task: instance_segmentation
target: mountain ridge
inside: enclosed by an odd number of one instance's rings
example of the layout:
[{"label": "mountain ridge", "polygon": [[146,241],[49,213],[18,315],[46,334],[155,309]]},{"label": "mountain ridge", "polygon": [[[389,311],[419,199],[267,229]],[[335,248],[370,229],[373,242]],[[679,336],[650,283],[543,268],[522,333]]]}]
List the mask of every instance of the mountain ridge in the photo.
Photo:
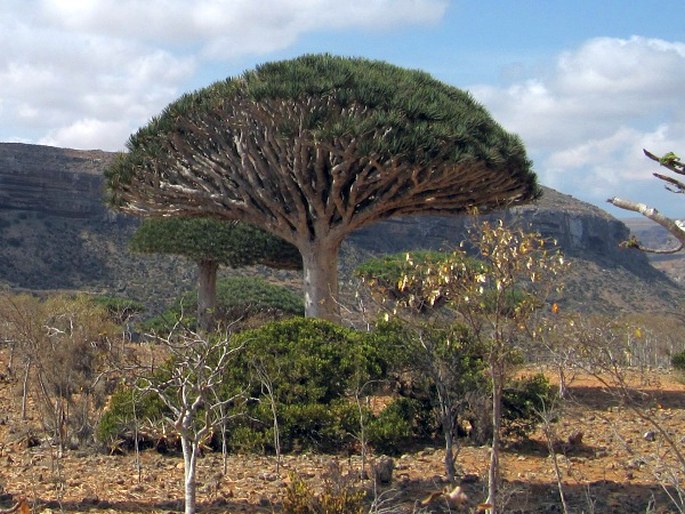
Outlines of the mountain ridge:
[{"label": "mountain ridge", "polygon": [[[0,143],[0,283],[11,289],[42,290],[79,290],[131,297],[158,308],[182,291],[192,288],[195,280],[195,266],[181,257],[158,255],[135,255],[128,250],[127,243],[140,221],[135,218],[110,211],[103,203],[104,171],[116,154],[97,150],[84,151],[15,143]],[[645,255],[619,248],[619,243],[629,237],[629,230],[623,223],[600,209],[548,188],[544,188],[542,198],[536,203],[513,208],[490,216],[540,232],[544,237],[557,240],[563,252],[579,265],[566,290],[576,297],[568,300],[569,308],[589,308],[603,312],[637,309],[646,302],[652,308],[661,309],[680,301],[682,290],[665,275],[651,266]],[[447,249],[458,244],[474,221],[465,216],[412,216],[382,221],[353,233],[343,245],[341,253],[343,289],[351,284],[351,269],[366,258],[385,253],[422,248]],[[251,268],[247,270],[223,270],[228,274],[273,274],[278,280],[298,287],[298,274]]]}]

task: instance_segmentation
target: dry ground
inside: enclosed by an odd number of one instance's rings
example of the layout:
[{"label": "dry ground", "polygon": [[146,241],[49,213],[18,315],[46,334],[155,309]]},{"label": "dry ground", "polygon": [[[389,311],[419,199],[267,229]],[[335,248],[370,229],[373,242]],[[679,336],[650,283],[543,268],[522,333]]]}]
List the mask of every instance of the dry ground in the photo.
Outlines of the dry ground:
[{"label": "dry ground", "polygon": [[[154,451],[142,452],[139,470],[134,455],[114,456],[83,450],[71,450],[58,459],[57,451],[45,441],[28,449],[25,438],[27,423],[37,423],[36,415],[27,421],[20,420],[15,384],[2,380],[0,389],[0,508],[9,506],[20,497],[26,497],[34,513],[63,512],[119,513],[124,512],[165,512],[182,510],[182,460],[179,456],[162,455]],[[602,513],[675,512],[654,474],[655,457],[663,453],[663,435],[643,437],[654,428],[646,420],[621,406],[591,378],[576,377],[571,388],[575,401],[567,403],[552,428],[561,442],[577,430],[583,433],[582,444],[558,449],[565,452],[557,460],[570,512]],[[200,510],[216,512],[277,512],[291,473],[295,473],[318,486],[331,461],[337,461],[344,472],[358,473],[359,458],[308,454],[285,457],[280,474],[276,473],[275,458],[258,456],[231,456],[227,461],[228,473],[222,476],[222,456],[211,454],[200,460]],[[554,468],[542,431],[538,430],[528,442],[509,442],[502,461],[504,484],[503,494],[508,500],[505,512],[562,512]],[[441,448],[430,446],[397,458],[393,482],[383,490],[385,512],[411,513],[417,501],[444,487]],[[649,372],[650,384],[641,388],[654,395],[655,401],[646,413],[685,447],[685,387],[664,372]],[[451,507],[451,512],[470,512],[484,496],[488,448],[464,447],[457,457],[470,503],[464,508]],[[443,500],[431,502],[424,512],[449,512]]]}]

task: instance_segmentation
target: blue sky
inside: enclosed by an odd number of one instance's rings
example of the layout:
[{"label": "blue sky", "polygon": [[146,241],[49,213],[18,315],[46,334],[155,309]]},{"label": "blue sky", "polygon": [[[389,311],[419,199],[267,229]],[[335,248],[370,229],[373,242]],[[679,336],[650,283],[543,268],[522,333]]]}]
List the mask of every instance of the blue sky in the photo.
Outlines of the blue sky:
[{"label": "blue sky", "polygon": [[1,0],[0,11],[0,141],[16,141],[86,149],[122,150],[129,135],[181,94],[268,61],[319,52],[368,57],[423,70],[448,83],[470,91],[504,127],[522,136],[542,183],[624,217],[629,214],[610,207],[605,199],[617,195],[658,207],[669,216],[682,217],[682,197],[668,192],[650,174],[656,167],[640,154],[643,146],[657,153],[685,151],[685,3],[681,0],[544,0],[454,1],[438,0],[91,0]]}]

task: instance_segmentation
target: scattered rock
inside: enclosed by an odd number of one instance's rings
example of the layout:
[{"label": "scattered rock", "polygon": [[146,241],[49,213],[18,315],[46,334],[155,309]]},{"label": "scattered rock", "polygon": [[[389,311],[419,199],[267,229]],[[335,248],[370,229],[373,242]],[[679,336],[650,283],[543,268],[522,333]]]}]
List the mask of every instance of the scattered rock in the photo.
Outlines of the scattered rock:
[{"label": "scattered rock", "polygon": [[81,502],[83,505],[96,506],[100,504],[100,502],[99,498],[95,496],[91,497],[84,497]]},{"label": "scattered rock", "polygon": [[565,441],[557,440],[552,443],[553,449],[556,453],[561,453],[566,454],[571,453],[580,449],[583,445],[584,432],[577,430],[571,433]]},{"label": "scattered rock", "polygon": [[392,476],[395,465],[393,459],[388,457],[384,457],[377,462],[372,465],[372,474],[374,479],[377,483],[384,484],[390,484],[392,481]]},{"label": "scattered rock", "polygon": [[656,438],[656,433],[653,431],[648,431],[644,433],[643,438],[645,440],[649,442],[653,442]]}]

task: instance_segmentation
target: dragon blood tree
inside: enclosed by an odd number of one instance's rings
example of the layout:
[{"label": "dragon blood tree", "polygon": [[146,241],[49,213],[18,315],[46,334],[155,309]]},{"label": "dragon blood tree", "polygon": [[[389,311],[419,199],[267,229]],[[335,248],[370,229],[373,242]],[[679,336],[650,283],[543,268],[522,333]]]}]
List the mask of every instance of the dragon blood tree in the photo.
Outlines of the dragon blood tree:
[{"label": "dragon blood tree", "polygon": [[198,216],[246,221],[292,243],[302,253],[306,315],[336,320],[338,316],[338,250],[346,235],[363,226],[391,216],[417,214],[459,214],[476,207],[484,212],[533,199],[538,193],[535,176],[520,139],[506,131],[467,93],[438,81],[423,72],[404,69],[383,62],[326,55],[307,55],[291,60],[264,64],[255,69],[183,96],[130,138],[127,148],[107,171],[109,203],[119,210],[140,215]]},{"label": "dragon blood tree", "polygon": [[258,264],[277,269],[301,269],[301,259],[298,250],[289,243],[269,233],[245,223],[208,218],[199,218],[170,217],[166,218],[146,218],[131,238],[129,246],[134,251],[142,253],[160,253],[181,255],[195,262],[198,267],[198,303],[197,312],[199,328],[208,332],[213,326],[217,300],[216,295],[217,274],[220,264],[232,268],[239,268]]}]

